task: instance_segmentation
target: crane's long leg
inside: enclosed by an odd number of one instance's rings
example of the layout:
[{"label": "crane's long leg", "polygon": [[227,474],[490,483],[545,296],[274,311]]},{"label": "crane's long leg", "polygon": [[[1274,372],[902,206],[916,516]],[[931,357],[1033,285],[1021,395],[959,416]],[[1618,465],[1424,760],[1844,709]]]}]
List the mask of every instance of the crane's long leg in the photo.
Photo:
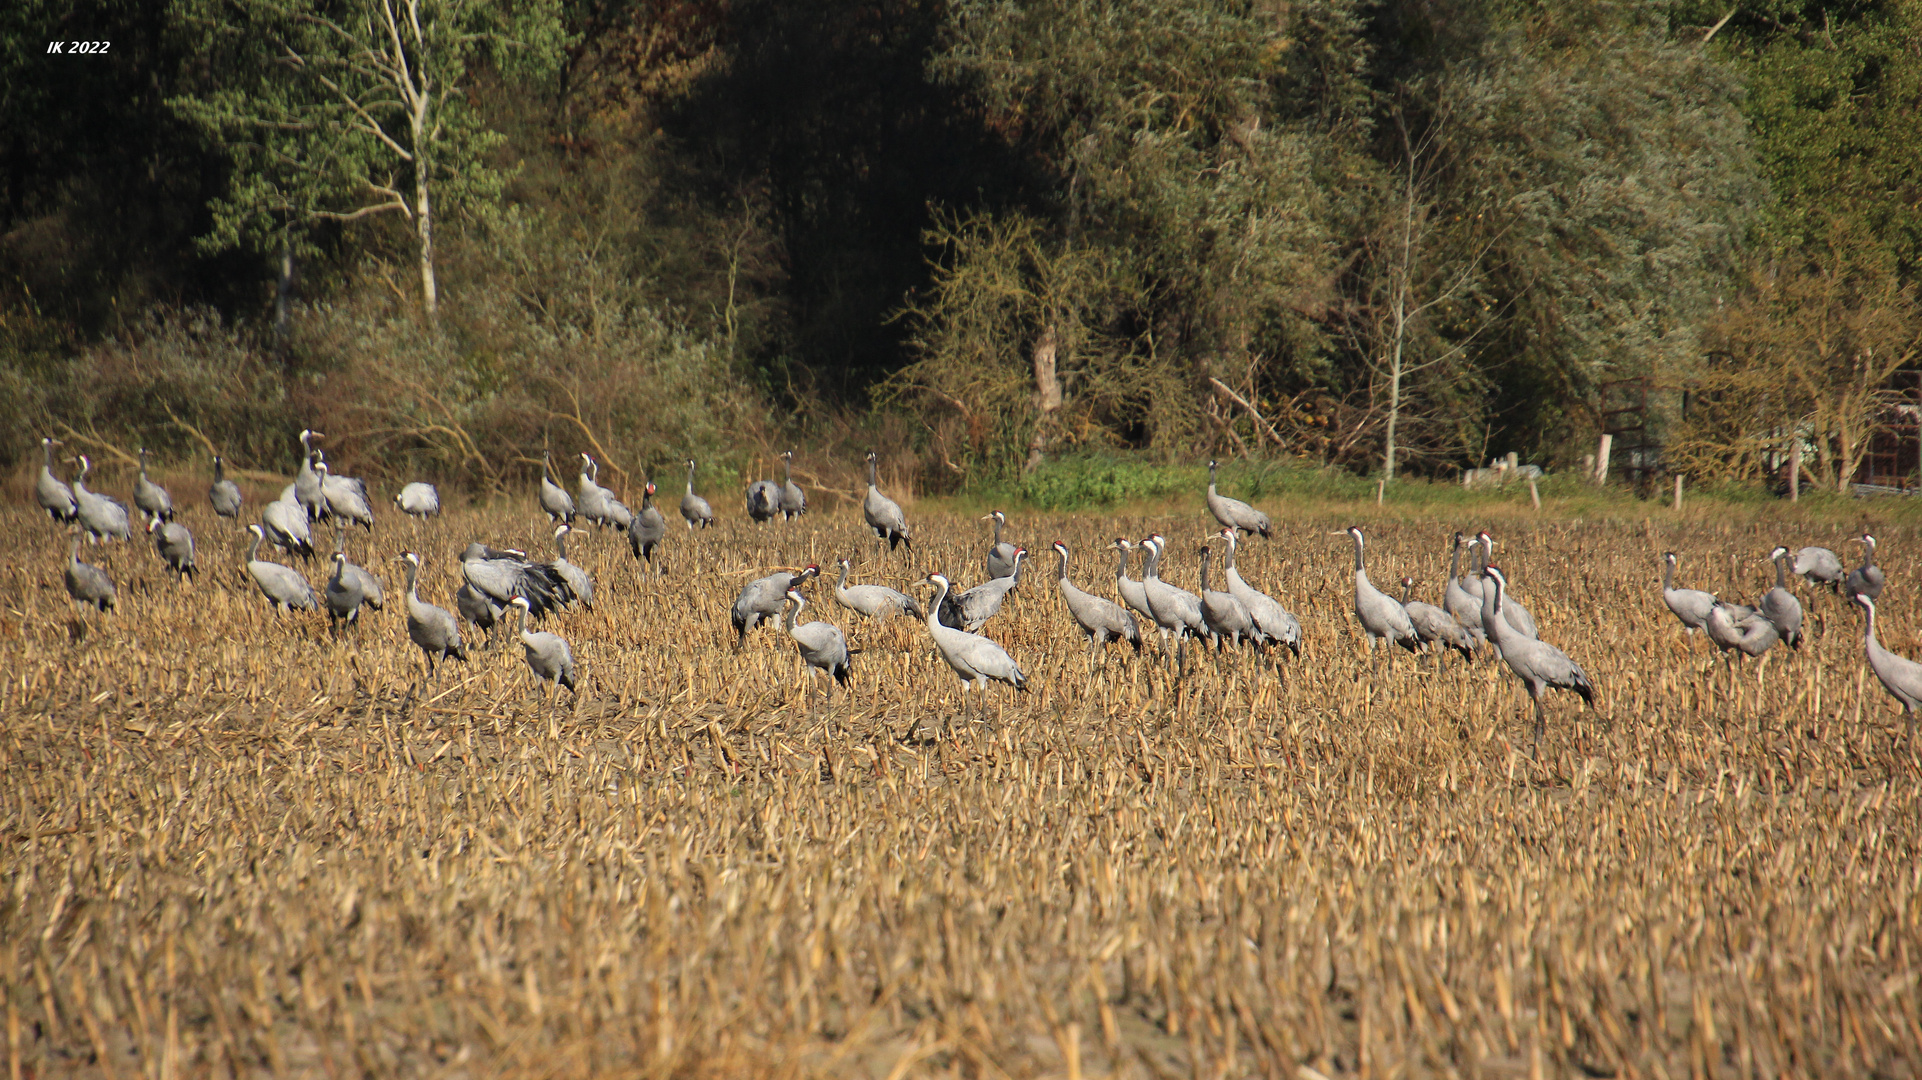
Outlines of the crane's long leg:
[{"label": "crane's long leg", "polygon": [[1539,744],[1545,729],[1545,712],[1540,688],[1530,682],[1528,689],[1534,704],[1535,722],[1531,756],[1538,756]]}]

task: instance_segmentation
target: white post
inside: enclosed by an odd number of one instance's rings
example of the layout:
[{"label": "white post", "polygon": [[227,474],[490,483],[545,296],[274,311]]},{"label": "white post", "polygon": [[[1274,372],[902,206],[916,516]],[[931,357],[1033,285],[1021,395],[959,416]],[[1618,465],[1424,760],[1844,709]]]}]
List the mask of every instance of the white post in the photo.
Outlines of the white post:
[{"label": "white post", "polygon": [[1597,483],[1606,483],[1612,442],[1612,435],[1606,433],[1600,436],[1595,469],[1595,479]]},{"label": "white post", "polygon": [[1538,490],[1537,480],[1532,475],[1528,481],[1531,500],[1534,509],[1538,511],[1542,508]]},{"label": "white post", "polygon": [[1683,503],[1683,498],[1684,478],[1681,474],[1677,474],[1674,478],[1673,510],[1681,510]]},{"label": "white post", "polygon": [[1790,467],[1789,490],[1792,503],[1799,501],[1799,476],[1801,469],[1802,444],[1798,433],[1795,437],[1791,447],[1790,456]]}]

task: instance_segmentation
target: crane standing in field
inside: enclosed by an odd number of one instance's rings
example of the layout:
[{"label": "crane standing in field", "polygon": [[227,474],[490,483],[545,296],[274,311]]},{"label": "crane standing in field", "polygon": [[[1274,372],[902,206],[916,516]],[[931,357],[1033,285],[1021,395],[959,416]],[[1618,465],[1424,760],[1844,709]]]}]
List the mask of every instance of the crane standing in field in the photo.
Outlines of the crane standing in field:
[{"label": "crane standing in field", "polygon": [[845,688],[851,679],[850,649],[841,630],[833,624],[819,620],[796,624],[808,602],[797,590],[790,589],[784,594],[785,608],[784,630],[793,640],[809,674],[820,670]]},{"label": "crane standing in field", "polygon": [[1542,697],[1544,689],[1554,688],[1569,690],[1581,696],[1587,705],[1593,706],[1593,686],[1580,666],[1554,646],[1520,634],[1502,614],[1506,579],[1498,567],[1490,565],[1485,568],[1488,588],[1484,592],[1483,623],[1503,660],[1524,684],[1533,701],[1536,720],[1533,741],[1536,747],[1545,728],[1545,715]]},{"label": "crane standing in field", "polygon": [[219,455],[213,455],[214,477],[209,489],[209,502],[218,516],[237,520],[243,507],[243,498],[239,487],[226,477],[224,458]]},{"label": "crane standing in field", "polygon": [[1200,597],[1163,580],[1158,573],[1166,539],[1158,534],[1152,534],[1141,541],[1147,552],[1144,567],[1143,587],[1148,607],[1159,630],[1164,657],[1170,655],[1167,647],[1168,635],[1173,634],[1176,646],[1172,654],[1178,670],[1185,664],[1185,643],[1190,636],[1206,636],[1207,628],[1202,615]]},{"label": "crane standing in field", "polygon": [[304,577],[290,567],[259,559],[259,549],[265,535],[260,525],[248,525],[253,538],[245,568],[277,615],[284,611],[299,610],[314,610],[318,605],[314,592]]},{"label": "crane standing in field", "polygon": [[938,573],[931,573],[921,582],[937,590],[928,608],[925,622],[938,653],[960,678],[964,692],[970,689],[986,690],[990,680],[1004,682],[1019,691],[1026,690],[1027,677],[1002,647],[988,638],[944,625],[936,618],[952,587],[949,579]]},{"label": "crane standing in field", "polygon": [[985,564],[987,575],[990,579],[1011,577],[1015,574],[1016,545],[1002,541],[1002,534],[1006,521],[1005,514],[998,509],[981,519],[993,522],[992,540],[985,556]]},{"label": "crane standing in field", "polygon": [[172,521],[175,515],[173,502],[169,493],[161,486],[149,480],[147,464],[150,452],[143,446],[138,448],[139,469],[134,488],[134,500],[136,508],[151,521]]},{"label": "crane standing in field", "polygon": [[527,562],[523,553],[515,550],[496,550],[474,541],[462,554],[462,573],[466,583],[502,610],[517,598],[528,600],[530,613],[539,618],[557,610],[571,598],[572,594],[564,579],[549,566]]},{"label": "crane standing in field", "polygon": [[1781,639],[1793,649],[1800,650],[1803,639],[1804,613],[1799,601],[1787,588],[1787,568],[1790,553],[1786,547],[1777,545],[1767,558],[1774,564],[1777,574],[1775,586],[1764,593],[1758,605],[1761,612],[1775,628]]},{"label": "crane standing in field", "polygon": [[[1533,616],[1517,597],[1505,593],[1503,609],[1509,627],[1523,637],[1538,638],[1538,630]],[[1483,530],[1477,533],[1477,540],[1482,550],[1482,564],[1484,568],[1493,561],[1494,542],[1489,532]],[[1484,597],[1488,588],[1484,581],[1482,590]],[[1485,633],[1493,634],[1484,627]]]},{"label": "crane standing in field", "polygon": [[785,451],[781,456],[783,463],[783,480],[780,490],[780,508],[785,520],[791,520],[807,513],[806,492],[792,480],[792,469],[793,451]]},{"label": "crane standing in field", "polygon": [[193,536],[182,523],[154,518],[149,523],[148,530],[163,563],[176,574],[177,580],[197,576]]},{"label": "crane standing in field", "polygon": [[317,450],[314,468],[320,479],[328,514],[345,523],[360,525],[370,533],[373,529],[374,519],[367,487],[362,479],[333,475],[323,456]]},{"label": "crane standing in field", "polygon": [[441,508],[437,489],[430,483],[416,481],[404,485],[394,498],[396,505],[402,512],[419,521],[439,516]]},{"label": "crane standing in field", "polygon": [[87,455],[81,454],[77,459],[80,469],[72,482],[71,488],[76,504],[76,516],[92,542],[117,539],[125,540],[130,537],[129,517],[125,506],[116,499],[89,490],[84,482],[91,468],[91,462]]},{"label": "crane standing in field", "polygon": [[786,603],[786,594],[819,574],[819,566],[811,564],[798,573],[783,571],[749,582],[742,588],[730,610],[730,620],[737,634],[736,650],[743,648],[749,631],[765,623],[773,623],[782,616]]},{"label": "crane standing in field", "polygon": [[903,543],[911,553],[913,549],[906,518],[899,505],[881,493],[877,487],[878,457],[871,451],[866,455],[867,477],[867,489],[863,504],[864,519],[879,539],[887,540],[889,552]]},{"label": "crane standing in field", "polygon": [[298,436],[302,448],[301,463],[293,485],[295,500],[311,522],[319,520],[325,516],[328,509],[319,474],[314,467],[315,455],[311,440],[325,436],[304,428]]},{"label": "crane standing in field", "polygon": [[558,635],[545,631],[529,633],[527,624],[531,606],[526,596],[515,596],[509,605],[519,610],[518,637],[524,647],[526,664],[543,684],[550,684],[549,699],[550,705],[560,690],[563,686],[578,696],[575,661],[568,643]]},{"label": "crane standing in field", "polygon": [[553,537],[557,555],[556,559],[547,564],[548,568],[565,583],[571,596],[568,605],[577,601],[587,610],[593,611],[593,583],[586,571],[568,560],[566,550],[566,539],[573,531],[573,527],[564,523],[556,526]]},{"label": "crane standing in field", "polygon": [[421,563],[418,553],[407,551],[396,557],[405,567],[408,637],[421,650],[430,678],[434,675],[437,661],[444,662],[450,657],[465,663],[468,659],[455,617],[444,609],[421,600],[418,594],[418,579]]},{"label": "crane standing in field", "polygon": [[772,480],[758,479],[749,484],[745,492],[745,501],[747,513],[750,519],[756,523],[765,523],[781,514],[781,486]]},{"label": "crane standing in field", "polygon": [[1206,503],[1211,513],[1221,525],[1251,534],[1257,533],[1266,538],[1270,536],[1271,526],[1268,516],[1242,501],[1219,495],[1216,482],[1218,463],[1212,459],[1208,462],[1209,480],[1206,496]]},{"label": "crane standing in field", "polygon": [[[1128,562],[1135,545],[1127,538],[1117,538],[1111,543],[1118,553],[1115,573],[1117,594],[1125,606],[1147,622],[1149,626],[1158,627],[1154,614],[1147,602],[1145,583],[1128,577]],[[1145,574],[1146,551],[1144,546],[1144,570]]]},{"label": "crane standing in field", "polygon": [[1270,596],[1250,586],[1239,573],[1236,564],[1239,539],[1235,529],[1224,527],[1220,534],[1228,546],[1223,572],[1230,592],[1247,609],[1257,628],[1269,639],[1285,645],[1296,658],[1300,656],[1301,626],[1296,617]]},{"label": "crane standing in field", "polygon": [[654,504],[657,489],[655,484],[651,480],[644,482],[641,508],[628,528],[628,535],[633,556],[646,561],[651,568],[653,550],[664,540],[666,532],[665,518]]},{"label": "crane standing in field", "polygon": [[1876,608],[1873,598],[1859,593],[1852,598],[1866,611],[1864,639],[1865,654],[1870,668],[1885,688],[1901,705],[1905,719],[1907,740],[1912,752],[1916,745],[1915,711],[1922,703],[1922,665],[1890,652],[1879,643],[1876,632]]},{"label": "crane standing in field", "polygon": [[1090,665],[1106,643],[1117,640],[1127,642],[1139,654],[1141,646],[1141,635],[1137,621],[1129,611],[1109,600],[1088,593],[1075,586],[1068,576],[1069,549],[1064,543],[1057,541],[1051,545],[1058,557],[1058,588],[1066,607],[1090,643],[1089,655]]},{"label": "crane standing in field", "polygon": [[1826,586],[1839,594],[1845,573],[1842,562],[1832,550],[1817,546],[1806,546],[1797,551],[1790,570],[1813,584]]},{"label": "crane standing in field", "polygon": [[[1453,537],[1450,567],[1445,587],[1443,608],[1463,626],[1477,646],[1488,641],[1481,620],[1481,581],[1479,575],[1465,576],[1460,574],[1461,551],[1470,543],[1459,530]],[[1471,591],[1467,584],[1472,581],[1475,588]]]},{"label": "crane standing in field", "polygon": [[1674,614],[1688,632],[1703,628],[1711,612],[1718,602],[1714,595],[1702,590],[1678,589],[1673,586],[1673,578],[1678,565],[1678,557],[1674,551],[1663,553],[1664,572],[1662,583],[1662,596],[1665,604]]},{"label": "crane standing in field", "polygon": [[544,447],[542,458],[542,474],[538,492],[538,501],[544,513],[548,516],[550,523],[571,523],[576,515],[576,507],[573,499],[561,485],[554,481],[550,450]]},{"label": "crane standing in field", "polygon": [[69,557],[64,568],[65,586],[72,600],[81,604],[96,607],[101,613],[113,609],[116,598],[116,590],[113,582],[106,572],[97,567],[78,561],[80,537],[77,532],[71,539]]},{"label": "crane standing in field", "polygon": [[608,520],[606,503],[609,493],[596,482],[597,466],[588,453],[582,452],[580,456],[582,463],[577,486],[578,495],[575,501],[577,512],[590,523],[605,526]]},{"label": "crane standing in field", "polygon": [[1360,526],[1350,526],[1344,533],[1353,540],[1355,557],[1354,578],[1354,612],[1368,642],[1372,667],[1379,641],[1397,645],[1411,652],[1416,651],[1420,644],[1420,638],[1408,613],[1402,605],[1373,586],[1365,567],[1365,540]]},{"label": "crane standing in field", "polygon": [[296,501],[278,499],[263,505],[259,524],[269,539],[291,557],[297,557],[310,562],[314,556],[310,519],[304,508]]},{"label": "crane standing in field", "polygon": [[43,449],[43,464],[36,478],[36,501],[48,513],[54,522],[63,524],[74,520],[77,515],[76,501],[70,486],[58,478],[54,471],[52,448],[58,442],[49,437],[42,437],[41,442]]},{"label": "crane standing in field", "polygon": [[1885,583],[1884,573],[1873,561],[1877,545],[1875,537],[1866,531],[1855,541],[1863,545],[1863,560],[1861,566],[1849,572],[1843,583],[1843,593],[1851,599],[1857,596],[1866,596],[1873,600],[1879,598]]},{"label": "crane standing in field", "polygon": [[851,568],[849,559],[843,557],[836,560],[841,574],[832,594],[841,605],[871,618],[885,620],[896,614],[907,614],[919,619],[922,615],[920,604],[915,598],[888,587],[875,584],[848,585],[848,579]]},{"label": "crane standing in field", "polygon": [[1207,636],[1219,652],[1224,638],[1236,645],[1251,643],[1259,650],[1265,650],[1268,636],[1261,632],[1245,605],[1232,593],[1209,589],[1212,548],[1204,543],[1198,550],[1199,562],[1198,595]]},{"label": "crane standing in field", "polygon": [[1015,574],[1009,577],[993,578],[965,591],[950,597],[937,612],[939,620],[945,624],[970,633],[976,632],[1000,610],[1008,594],[1018,585],[1020,565],[1027,553],[1025,548],[1017,548],[1014,556]]},{"label": "crane standing in field", "polygon": [[1453,649],[1460,653],[1464,662],[1472,661],[1475,642],[1468,631],[1448,612],[1442,608],[1411,599],[1416,580],[1411,576],[1404,576],[1401,580],[1403,590],[1400,602],[1414,627],[1422,647],[1437,646],[1436,655],[1439,664],[1444,655],[1440,650]]},{"label": "crane standing in field", "polygon": [[694,492],[694,482],[696,463],[695,459],[688,459],[686,489],[680,503],[680,511],[689,529],[711,527],[713,523],[713,512],[708,502]]}]

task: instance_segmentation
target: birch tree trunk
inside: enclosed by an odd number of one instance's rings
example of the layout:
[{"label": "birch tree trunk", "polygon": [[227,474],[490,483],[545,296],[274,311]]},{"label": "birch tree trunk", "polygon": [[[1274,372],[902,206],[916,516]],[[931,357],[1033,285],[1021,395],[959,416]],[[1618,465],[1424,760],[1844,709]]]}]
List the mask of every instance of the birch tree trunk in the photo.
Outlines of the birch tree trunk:
[{"label": "birch tree trunk", "polygon": [[1057,372],[1057,334],[1053,323],[1043,328],[1032,349],[1032,361],[1035,384],[1034,402],[1035,406],[1034,430],[1023,471],[1031,473],[1042,463],[1055,413],[1062,407],[1062,391]]}]

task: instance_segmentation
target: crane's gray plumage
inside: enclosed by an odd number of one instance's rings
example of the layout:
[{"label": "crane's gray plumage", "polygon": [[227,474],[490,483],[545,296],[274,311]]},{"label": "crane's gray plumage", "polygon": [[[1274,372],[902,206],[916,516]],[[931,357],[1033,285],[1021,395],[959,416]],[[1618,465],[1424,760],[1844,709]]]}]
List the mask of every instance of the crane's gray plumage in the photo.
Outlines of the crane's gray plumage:
[{"label": "crane's gray plumage", "polygon": [[407,629],[410,640],[421,649],[431,678],[437,664],[451,658],[464,662],[468,659],[455,617],[445,609],[421,600],[418,594],[420,559],[417,553],[409,551],[397,556],[397,561],[403,562],[406,581]]},{"label": "crane's gray plumage", "polygon": [[1866,596],[1873,600],[1879,598],[1885,583],[1885,577],[1882,569],[1874,564],[1873,560],[1876,548],[1876,539],[1870,534],[1865,532],[1855,541],[1863,545],[1863,560],[1861,566],[1848,573],[1843,584],[1843,592],[1847,597]]},{"label": "crane's gray plumage", "polygon": [[1208,463],[1209,477],[1206,499],[1209,510],[1221,525],[1251,534],[1257,533],[1265,537],[1270,536],[1271,525],[1268,516],[1244,502],[1218,494],[1216,481],[1218,462],[1211,459]]},{"label": "crane's gray plumage", "polygon": [[1138,624],[1132,613],[1114,602],[1086,592],[1074,585],[1068,575],[1069,550],[1064,543],[1057,541],[1051,545],[1058,557],[1058,589],[1065,605],[1082,631],[1090,641],[1090,659],[1108,642],[1119,640],[1130,644],[1138,654],[1142,640]]},{"label": "crane's gray plumage", "polygon": [[745,492],[745,501],[748,515],[755,523],[765,523],[781,513],[780,504],[780,486],[771,480],[755,480],[748,485]]},{"label": "crane's gray plumage", "polygon": [[1240,575],[1236,567],[1239,537],[1234,529],[1225,526],[1220,534],[1228,545],[1224,568],[1229,593],[1247,609],[1257,628],[1271,640],[1279,642],[1288,647],[1293,655],[1298,657],[1300,653],[1301,631],[1299,621],[1276,600],[1251,586]]},{"label": "crane's gray plumage", "polygon": [[1664,602],[1687,630],[1692,631],[1704,627],[1711,612],[1718,602],[1714,595],[1705,591],[1689,589],[1678,589],[1673,586],[1673,578],[1678,565],[1678,558],[1675,552],[1670,551],[1663,554],[1664,569],[1662,592]]},{"label": "crane's gray plumage", "polygon": [[332,474],[322,455],[316,452],[315,470],[319,476],[328,514],[339,520],[360,525],[370,533],[375,523],[366,484],[359,478],[337,476]]},{"label": "crane's gray plumage", "polygon": [[634,518],[634,513],[628,506],[610,491],[604,489],[603,507],[605,518],[604,524],[624,533],[631,528]]},{"label": "crane's gray plumage", "polygon": [[350,625],[357,625],[360,609],[365,599],[357,577],[346,572],[349,562],[344,552],[337,550],[330,555],[334,566],[333,572],[326,581],[323,588],[322,597],[329,616],[329,628],[337,631],[339,622],[343,620]]},{"label": "crane's gray plumage", "polygon": [[1442,608],[1411,599],[1415,582],[1412,576],[1405,576],[1400,580],[1403,587],[1401,602],[1423,646],[1435,646],[1458,651],[1466,661],[1472,659],[1475,642],[1467,630],[1448,612]]},{"label": "crane's gray plumage", "polygon": [[526,661],[530,669],[541,682],[554,684],[555,692],[562,686],[577,693],[575,663],[568,643],[558,635],[545,631],[530,633],[527,628],[527,621],[531,606],[526,596],[515,596],[510,605],[519,609],[520,617],[518,637],[524,647]]},{"label": "crane's gray plumage", "polygon": [[588,501],[584,496],[580,509],[581,515],[602,528],[611,527],[624,531],[630,527],[633,516],[632,511],[608,488],[598,485],[598,462],[583,452],[584,465],[592,470],[591,477],[584,477],[585,481],[591,484],[594,493],[593,508],[590,513]]},{"label": "crane's gray plumage", "polygon": [[919,618],[923,615],[920,605],[915,598],[888,587],[874,584],[848,585],[851,566],[846,557],[836,560],[841,574],[833,592],[837,602],[850,609],[872,618],[884,620],[896,614],[907,614]]},{"label": "crane's gray plumage", "polygon": [[245,569],[277,613],[286,610],[314,610],[319,605],[314,592],[304,577],[290,567],[260,559],[259,550],[265,534],[260,525],[249,525],[249,531],[254,535]]},{"label": "crane's gray plumage", "polygon": [[424,482],[410,482],[404,486],[395,497],[395,503],[402,512],[418,519],[439,516],[441,508],[438,492],[434,485]]},{"label": "crane's gray plumage", "polygon": [[1772,623],[1761,613],[1750,608],[1717,602],[1711,609],[1703,625],[1707,635],[1720,649],[1737,651],[1751,657],[1761,656],[1779,640],[1779,635]]},{"label": "crane's gray plumage", "polygon": [[544,447],[542,462],[543,469],[538,494],[539,504],[552,523],[571,523],[576,514],[575,502],[564,488],[552,479],[551,451]]},{"label": "crane's gray plumage", "polygon": [[696,527],[707,528],[713,524],[713,512],[707,501],[694,492],[695,460],[690,458],[687,462],[687,479],[685,492],[680,502],[680,511],[690,530]]},{"label": "crane's gray plumage", "polygon": [[[1119,556],[1115,573],[1117,594],[1127,608],[1144,619],[1152,626],[1157,626],[1153,612],[1148,604],[1144,583],[1128,577],[1127,572],[1129,557],[1135,545],[1126,538],[1116,538],[1112,544]],[[1144,573],[1147,556],[1144,549]]]},{"label": "crane's gray plumage", "polygon": [[749,582],[743,587],[730,611],[731,621],[737,633],[736,649],[743,648],[748,631],[766,623],[772,623],[780,618],[786,603],[786,594],[820,573],[818,566],[811,564],[798,573],[781,572]]},{"label": "crane's gray plumage", "polygon": [[375,575],[345,557],[346,530],[342,527],[336,531],[336,541],[334,552],[343,556],[345,573],[361,596],[364,604],[377,612],[384,609],[384,585]]},{"label": "crane's gray plumage", "polygon": [[951,589],[950,581],[944,576],[934,572],[922,581],[937,590],[924,620],[938,652],[959,677],[964,690],[972,688],[986,689],[990,679],[1007,683],[1025,692],[1027,677],[1002,647],[987,638],[942,624],[937,616]]},{"label": "crane's gray plumage", "polygon": [[951,594],[937,612],[938,620],[944,624],[971,633],[976,632],[999,611],[1008,594],[1019,584],[1019,565],[1027,553],[1024,548],[1017,548],[1014,558],[1016,572],[1014,576],[991,579],[958,594]]},{"label": "crane's gray plumage", "polygon": [[663,541],[666,534],[665,518],[653,502],[658,490],[651,480],[644,483],[641,509],[634,517],[627,531],[633,556],[647,561],[651,565],[652,552]]},{"label": "crane's gray plumage", "polygon": [[116,539],[127,540],[130,536],[129,517],[125,506],[114,498],[89,490],[83,482],[91,467],[90,458],[83,454],[76,459],[81,468],[70,485],[76,504],[76,518],[93,542]]},{"label": "crane's gray plumage", "polygon": [[1503,660],[1526,686],[1534,703],[1536,718],[1534,740],[1537,744],[1546,725],[1541,693],[1548,688],[1566,689],[1579,694],[1588,705],[1593,705],[1593,686],[1580,666],[1554,646],[1519,634],[1502,613],[1506,581],[1498,567],[1491,565],[1484,570],[1489,588],[1484,591],[1483,623]]},{"label": "crane's gray plumage", "polygon": [[[1487,640],[1481,621],[1481,593],[1479,576],[1464,578],[1460,572],[1461,552],[1470,542],[1461,532],[1455,532],[1448,579],[1445,587],[1443,608],[1468,632],[1474,644],[1479,645]],[[1472,580],[1473,588],[1468,587]]]},{"label": "crane's gray plumage", "polygon": [[557,558],[546,565],[565,583],[573,599],[589,611],[593,609],[593,583],[586,571],[569,561],[566,552],[566,538],[573,530],[572,526],[563,523],[556,526],[553,537]]},{"label": "crane's gray plumage", "polygon": [[289,555],[310,561],[315,553],[312,544],[310,519],[304,508],[297,502],[282,499],[263,504],[260,522],[269,539]]},{"label": "crane's gray plumage", "polygon": [[1876,631],[1876,611],[1873,598],[1858,593],[1853,598],[1866,612],[1864,645],[1869,666],[1885,688],[1902,706],[1906,722],[1908,741],[1913,749],[1915,742],[1915,714],[1918,704],[1922,704],[1922,665],[1888,651],[1878,641]]},{"label": "crane's gray plumage", "polygon": [[1845,576],[1845,569],[1839,557],[1829,549],[1817,546],[1807,546],[1796,552],[1791,571],[1814,584],[1825,585],[1838,593]]},{"label": "crane's gray plumage", "polygon": [[77,515],[76,501],[69,485],[59,479],[53,470],[52,448],[57,442],[49,437],[43,437],[41,441],[43,448],[43,463],[36,480],[36,500],[55,522],[64,523],[73,521]]},{"label": "crane's gray plumage", "polygon": [[1790,554],[1786,547],[1777,545],[1769,555],[1769,559],[1775,566],[1777,572],[1776,585],[1764,593],[1757,606],[1761,613],[1775,628],[1782,640],[1792,648],[1799,650],[1803,639],[1802,625],[1804,620],[1804,613],[1800,601],[1787,589],[1787,570]]},{"label": "crane's gray plumage", "polygon": [[110,577],[102,569],[78,561],[80,538],[77,533],[71,540],[69,558],[66,563],[64,577],[66,588],[74,601],[95,607],[104,613],[114,607],[116,596],[116,589]]},{"label": "crane's gray plumage", "polygon": [[912,542],[904,514],[898,504],[880,493],[877,485],[878,457],[871,451],[866,455],[867,475],[867,489],[863,504],[864,517],[869,527],[873,529],[878,538],[887,540],[890,552],[898,545],[904,544],[912,552]]},{"label": "crane's gray plumage", "polygon": [[188,529],[177,521],[166,521],[156,518],[150,521],[148,529],[158,554],[166,565],[179,577],[196,576],[197,572],[193,537]]},{"label": "crane's gray plumage", "polygon": [[148,475],[147,464],[149,452],[145,446],[138,448],[139,469],[134,488],[134,502],[137,509],[150,520],[172,521],[176,514],[170,494],[161,486],[151,481]]},{"label": "crane's gray plumage", "polygon": [[992,540],[985,557],[985,565],[988,579],[1011,577],[1014,573],[1016,545],[1002,541],[1002,533],[1006,520],[1003,511],[995,510],[981,519],[993,522]]},{"label": "crane's gray plumage", "polygon": [[548,566],[528,562],[520,552],[494,550],[476,542],[469,544],[462,556],[463,579],[503,609],[518,598],[528,600],[531,613],[536,617],[543,617],[564,605],[573,595],[564,578]]},{"label": "crane's gray plumage", "polygon": [[1246,606],[1230,592],[1211,590],[1209,585],[1212,548],[1203,544],[1198,551],[1200,563],[1198,585],[1201,611],[1208,636],[1219,650],[1224,637],[1237,646],[1245,641],[1264,649],[1267,643],[1267,635],[1260,630]]},{"label": "crane's gray plumage", "polygon": [[587,453],[581,452],[582,464],[577,486],[578,494],[575,504],[577,513],[591,523],[603,526],[607,523],[606,499],[609,493],[596,482],[597,465]]},{"label": "crane's gray plumage", "polygon": [[456,607],[461,617],[486,633],[488,644],[492,645],[494,629],[504,611],[504,606],[465,581],[458,589],[455,595]]},{"label": "crane's gray plumage", "polygon": [[785,594],[786,611],[785,630],[796,643],[799,654],[810,671],[821,671],[831,676],[844,688],[851,679],[850,653],[842,630],[826,621],[812,621],[797,625],[797,621],[806,605],[806,599],[797,591],[790,589]]},{"label": "crane's gray plumage", "polygon": [[1185,656],[1185,641],[1190,636],[1205,636],[1207,628],[1202,616],[1200,597],[1163,580],[1159,575],[1159,567],[1164,549],[1165,538],[1155,533],[1141,542],[1146,551],[1143,573],[1143,585],[1146,601],[1161,637],[1165,656],[1168,635],[1172,632],[1176,642],[1178,659]]},{"label": "crane's gray plumage", "polygon": [[[1509,627],[1525,638],[1534,639],[1539,636],[1537,627],[1532,615],[1519,599],[1507,592],[1505,587],[1503,610]],[[1483,552],[1482,564],[1485,568],[1493,559],[1493,537],[1484,529],[1476,535]],[[1486,583],[1482,595],[1486,595]]]},{"label": "crane's gray plumage", "polygon": [[223,456],[213,455],[214,479],[209,489],[209,501],[218,516],[237,519],[241,512],[243,504],[242,494],[238,486],[226,477]]},{"label": "crane's gray plumage", "polygon": [[1345,532],[1353,540],[1355,556],[1354,581],[1354,608],[1358,622],[1366,635],[1372,657],[1378,642],[1385,641],[1413,652],[1420,646],[1420,638],[1408,613],[1402,605],[1373,586],[1365,569],[1364,538],[1360,526],[1352,526]]},{"label": "crane's gray plumage", "polygon": [[792,479],[792,467],[793,451],[786,451],[781,455],[783,462],[784,476],[780,491],[780,508],[785,520],[789,520],[804,515],[807,511],[805,492]]},{"label": "crane's gray plumage", "polygon": [[314,469],[315,452],[311,444],[313,438],[322,437],[310,430],[303,429],[298,437],[302,448],[302,460],[293,485],[295,500],[311,521],[319,520],[327,514],[327,502],[323,493],[319,473]]}]

